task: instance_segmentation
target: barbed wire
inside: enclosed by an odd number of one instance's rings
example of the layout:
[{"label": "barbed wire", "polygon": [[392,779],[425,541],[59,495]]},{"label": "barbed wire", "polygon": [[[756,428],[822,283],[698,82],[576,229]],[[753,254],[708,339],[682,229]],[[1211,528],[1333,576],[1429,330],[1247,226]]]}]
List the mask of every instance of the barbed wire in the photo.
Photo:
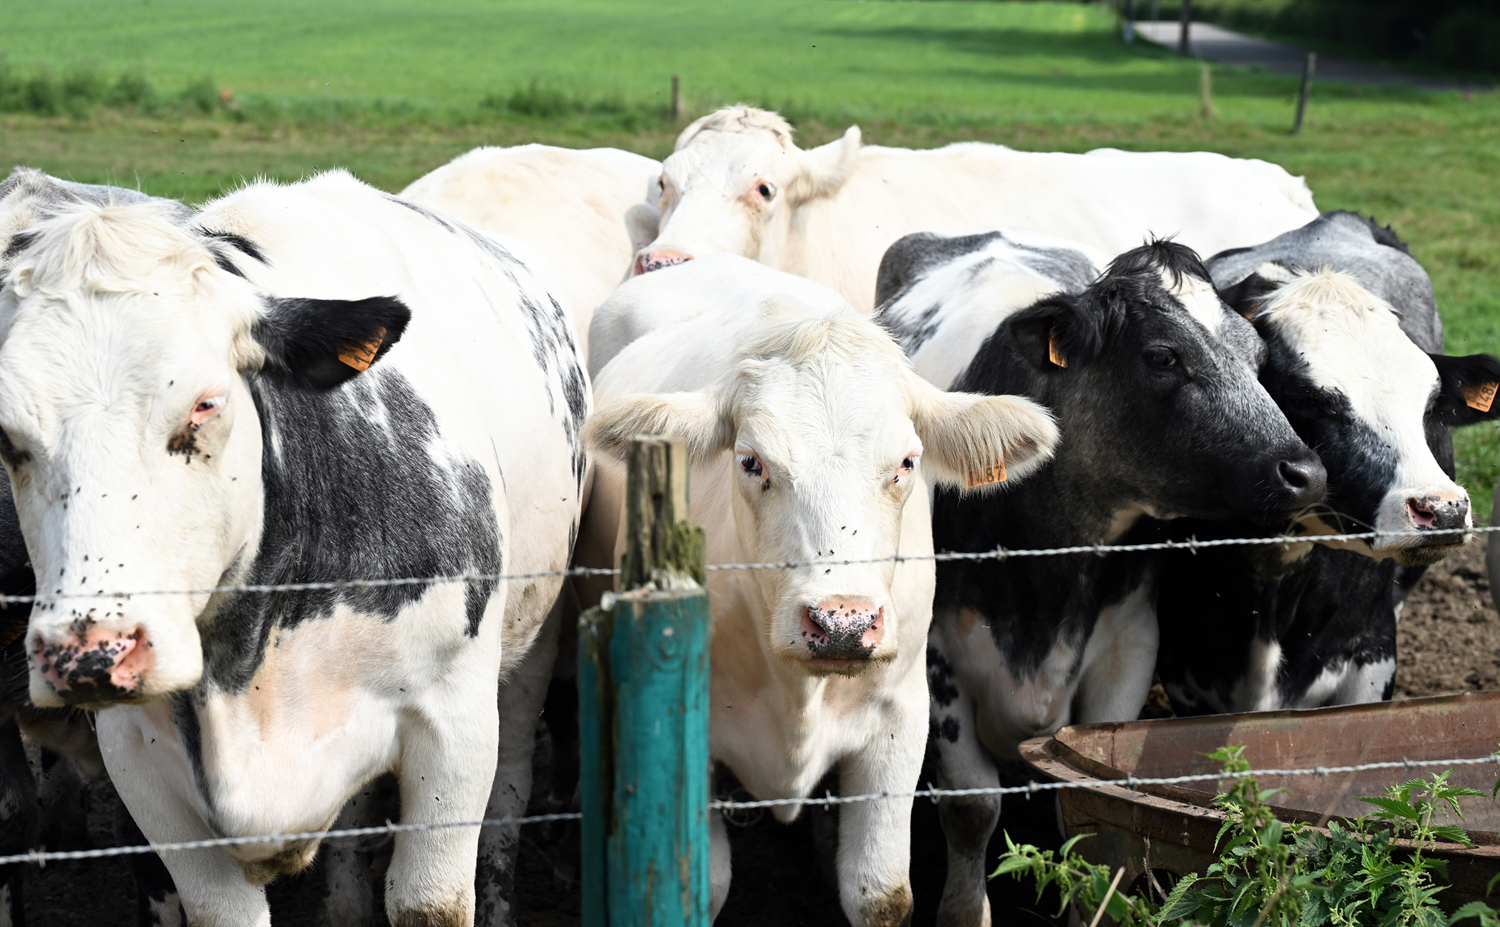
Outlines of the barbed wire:
[{"label": "barbed wire", "polygon": [[[882,563],[976,561],[1049,556],[1143,552],[1173,550],[1193,552],[1219,547],[1341,542],[1393,538],[1476,534],[1500,531],[1500,525],[1401,532],[1374,531],[1336,534],[1280,535],[1264,537],[1150,542],[1133,544],[1098,544],[1056,548],[1008,549],[1003,547],[977,552],[942,552],[910,555],[896,554],[883,557],[707,564],[706,571],[764,570],[863,565]],[[524,573],[468,573],[414,577],[336,580],[272,584],[229,584],[198,589],[81,592],[0,596],[0,606],[80,599],[126,599],[138,596],[244,594],[314,591],[358,591],[401,586],[510,581],[544,578],[619,576],[619,568],[573,567]]]},{"label": "barbed wire", "polygon": [[[925,788],[908,792],[885,792],[843,796],[805,797],[743,801],[713,800],[708,803],[709,810],[728,811],[758,809],[782,806],[831,806],[875,801],[929,799],[986,795],[1004,796],[1083,788],[1097,789],[1179,784],[1230,779],[1313,775],[1324,776],[1387,769],[1412,769],[1437,766],[1452,767],[1500,763],[1500,753],[1487,756],[1430,760],[1381,761],[1351,765],[1287,769],[1258,769],[1161,777],[1138,777],[1127,775],[1123,779],[1043,782],[1024,785],[958,789]],[[471,821],[400,824],[387,821],[384,825],[282,834],[213,838],[185,842],[152,844],[73,851],[48,851],[42,848],[0,857],[0,866],[21,863],[43,864],[55,861],[71,861],[260,844],[271,844],[295,840],[327,840],[454,828],[487,827],[582,820],[582,813],[569,812]]]}]

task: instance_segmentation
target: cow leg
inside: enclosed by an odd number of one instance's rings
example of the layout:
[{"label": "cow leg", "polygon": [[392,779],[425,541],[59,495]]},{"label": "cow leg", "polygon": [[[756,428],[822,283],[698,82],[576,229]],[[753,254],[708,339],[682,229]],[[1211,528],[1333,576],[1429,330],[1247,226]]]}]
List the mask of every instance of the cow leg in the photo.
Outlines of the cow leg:
[{"label": "cow leg", "polygon": [[[186,927],[186,918],[170,874],[160,857],[153,853],[126,856],[136,888],[138,927]],[[115,806],[114,831],[117,846],[136,846],[148,842],[122,801]]]},{"label": "cow leg", "polygon": [[[142,708],[118,707],[97,713],[98,742],[108,770],[126,810],[149,843],[173,843],[216,838],[194,806],[174,792],[174,775],[192,775],[185,770],[173,770],[153,761],[145,732],[149,724]],[[270,911],[263,887],[246,881],[241,865],[220,848],[167,853],[162,861],[177,891],[188,922],[196,927],[270,927]]]},{"label": "cow leg", "polygon": [[[731,882],[731,848],[722,812],[711,809],[708,813],[710,837],[710,905],[711,923],[715,920],[727,900]],[[710,771],[710,796],[715,794],[714,783],[717,771]]]},{"label": "cow leg", "polygon": [[1150,580],[1144,582],[1120,601],[1103,609],[1085,647],[1082,673],[1078,681],[1075,719],[1078,724],[1134,720],[1140,715],[1152,683],[1159,643],[1159,631]]},{"label": "cow leg", "polygon": [[59,849],[79,849],[88,847],[90,842],[87,831],[87,783],[81,771],[71,760],[44,746],[41,751],[42,780],[37,794],[43,811],[42,836],[48,846]]},{"label": "cow leg", "polygon": [[[480,690],[482,670],[473,664],[452,667],[447,676],[453,680],[474,679],[474,685],[459,684],[434,690],[419,717],[401,730],[401,756],[398,774],[402,823],[417,825],[479,820],[483,815],[494,778],[499,729],[492,669],[488,690]],[[386,883],[386,912],[392,927],[468,927],[474,920],[475,864],[481,827],[446,827],[397,833]]]},{"label": "cow leg", "polygon": [[[0,724],[0,855],[9,855],[33,849],[37,840],[39,811],[35,781],[29,767],[18,727],[12,719]],[[25,927],[22,891],[25,864],[0,865],[0,927]]]},{"label": "cow leg", "polygon": [[[842,908],[853,927],[907,927],[911,921],[913,901],[910,880],[911,800],[896,798],[839,805],[838,883]],[[918,785],[925,746],[927,694],[924,668],[920,663],[913,668],[897,696],[898,713],[861,752],[845,758],[838,769],[841,795],[910,792]]]},{"label": "cow leg", "polygon": [[[942,798],[939,803],[939,818],[947,843],[947,875],[936,923],[941,927],[991,927],[991,913],[987,894],[986,849],[1000,817],[1001,799],[997,794]],[[946,705],[935,696],[931,704],[932,729],[936,755],[937,784],[943,789],[998,788],[998,768],[978,740],[973,699],[957,687],[949,690]]]},{"label": "cow leg", "polygon": [[[538,720],[548,692],[557,651],[558,634],[561,618],[558,609],[553,609],[528,654],[499,690],[498,705],[500,730],[496,769],[484,817],[491,820],[525,815],[532,788],[532,764]],[[480,835],[476,871],[476,927],[511,927],[514,923],[514,882],[520,839],[520,827],[508,825],[485,827]]]}]

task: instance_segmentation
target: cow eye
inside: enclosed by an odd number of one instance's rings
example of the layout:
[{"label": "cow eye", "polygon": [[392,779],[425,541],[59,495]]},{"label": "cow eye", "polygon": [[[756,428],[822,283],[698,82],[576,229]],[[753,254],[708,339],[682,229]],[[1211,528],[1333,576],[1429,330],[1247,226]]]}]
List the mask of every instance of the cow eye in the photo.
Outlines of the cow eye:
[{"label": "cow eye", "polygon": [[759,478],[763,476],[764,472],[764,468],[762,463],[755,454],[741,454],[739,458],[739,463],[742,470],[746,475]]},{"label": "cow eye", "polygon": [[774,197],[776,191],[774,186],[768,182],[763,181],[756,186],[756,191],[762,199],[768,202]]},{"label": "cow eye", "polygon": [[895,478],[895,482],[899,483],[900,479],[911,474],[915,467],[917,458],[915,454],[904,458],[899,465],[896,471]]},{"label": "cow eye", "polygon": [[1146,362],[1155,368],[1167,369],[1179,366],[1179,359],[1175,352],[1165,349],[1155,349],[1145,353]]}]

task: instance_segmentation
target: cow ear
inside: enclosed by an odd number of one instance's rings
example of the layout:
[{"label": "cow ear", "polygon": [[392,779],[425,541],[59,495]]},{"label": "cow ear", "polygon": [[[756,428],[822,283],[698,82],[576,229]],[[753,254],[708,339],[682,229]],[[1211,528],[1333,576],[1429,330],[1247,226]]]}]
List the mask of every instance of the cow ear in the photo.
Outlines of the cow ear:
[{"label": "cow ear", "polygon": [[794,205],[837,193],[852,174],[859,159],[862,135],[858,126],[851,126],[841,139],[801,153],[801,170],[788,186],[787,197]]},{"label": "cow ear", "polygon": [[1253,320],[1258,313],[1265,297],[1281,287],[1281,283],[1267,278],[1257,273],[1253,273],[1236,284],[1219,290],[1220,299],[1231,309],[1248,320]]},{"label": "cow ear", "polygon": [[598,452],[623,462],[629,438],[641,435],[679,437],[687,440],[691,459],[701,460],[727,447],[733,438],[728,422],[721,413],[718,401],[706,393],[678,393],[629,395],[608,403],[590,415],[582,432],[585,443]]},{"label": "cow ear", "polygon": [[1078,337],[1082,327],[1077,297],[1069,294],[1057,294],[1011,316],[1005,323],[1013,349],[1028,363],[1041,373],[1057,373],[1075,362],[1091,359],[1093,352],[1088,349],[1087,339]]},{"label": "cow ear", "polygon": [[1025,477],[1051,457],[1058,440],[1058,430],[1052,415],[1043,407],[1021,396],[993,396],[943,391],[913,376],[913,425],[923,445],[922,467],[932,483],[956,487],[961,490],[980,490]]},{"label": "cow ear", "polygon": [[282,378],[295,387],[317,391],[330,390],[373,366],[402,336],[411,316],[409,308],[396,297],[371,297],[360,301],[292,298],[268,298],[267,311],[255,324],[251,335],[265,352],[266,360],[262,371],[269,376]]},{"label": "cow ear", "polygon": [[1444,425],[1460,427],[1500,418],[1500,361],[1491,355],[1481,354],[1458,357],[1430,353],[1431,358],[1438,370],[1440,385],[1433,412],[1435,418]]}]

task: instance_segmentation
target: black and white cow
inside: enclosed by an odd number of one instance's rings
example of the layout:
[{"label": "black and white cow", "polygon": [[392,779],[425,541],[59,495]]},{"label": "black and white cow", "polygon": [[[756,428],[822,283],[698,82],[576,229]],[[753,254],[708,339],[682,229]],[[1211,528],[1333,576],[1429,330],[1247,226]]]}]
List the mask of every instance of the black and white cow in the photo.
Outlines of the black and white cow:
[{"label": "black and white cow", "polygon": [[[934,547],[954,551],[1070,547],[1123,541],[1144,516],[1283,519],[1322,498],[1324,475],[1315,455],[1298,439],[1256,378],[1264,348],[1251,326],[1221,303],[1199,258],[1186,247],[1160,240],[1123,254],[1085,288],[1060,274],[1054,295],[1031,303],[1030,291],[1013,303],[1004,290],[971,292],[986,285],[964,262],[962,243],[928,236],[900,241],[885,257],[882,279],[929,277],[927,306],[945,276],[954,306],[990,304],[990,313],[958,313],[955,320],[980,347],[967,369],[950,384],[955,391],[1027,396],[1054,411],[1062,436],[1055,457],[1019,487],[981,497],[939,491],[934,505]],[[940,781],[947,788],[979,788],[998,785],[997,759],[1014,759],[1020,741],[1070,723],[1134,719],[1151,684],[1156,648],[1154,556],[1087,554],[940,563],[928,657],[932,730]],[[978,796],[941,802],[940,814],[949,846],[948,875],[938,921],[945,924],[989,924],[983,852],[1000,813],[997,798]],[[902,317],[918,282],[902,297],[881,293],[886,315]],[[943,336],[943,300],[930,324]],[[1072,266],[1066,252],[1056,256],[1058,266]]]},{"label": "black and white cow", "polygon": [[[591,402],[570,318],[504,242],[449,222],[333,171],[292,187],[255,183],[187,217],[153,202],[105,205],[57,196],[8,247],[0,298],[0,446],[41,593],[26,638],[34,703],[99,707],[98,736],[111,777],[145,836],[155,842],[323,829],[362,785],[387,770],[398,773],[403,822],[469,821],[524,804],[528,778],[495,774],[503,743],[530,743],[536,710],[517,711],[497,682],[521,671],[557,601],[560,579],[450,581],[278,592],[208,593],[215,586],[534,572],[567,566],[589,470],[578,434]],[[191,922],[269,924],[263,883],[310,862],[317,841],[293,841],[171,854],[165,860]],[[477,829],[455,828],[397,834],[385,902],[392,924],[469,924],[474,918]]]},{"label": "black and white cow", "polygon": [[[1472,522],[1467,493],[1454,482],[1451,429],[1500,415],[1479,393],[1500,384],[1500,362],[1487,355],[1443,356],[1442,329],[1429,277],[1394,233],[1355,213],[1332,212],[1260,246],[1224,253],[1209,260],[1209,269],[1229,304],[1251,319],[1270,349],[1260,378],[1300,436],[1319,453],[1328,471],[1326,502],[1292,530],[1309,534],[1392,532],[1374,541],[1218,548],[1166,556],[1161,580],[1159,673],[1180,713],[1306,708],[1390,698],[1396,666],[1396,627],[1404,596],[1427,566],[1466,541]],[[1285,527],[1238,523],[1167,525],[1178,537],[1241,537],[1275,533]]]}]

